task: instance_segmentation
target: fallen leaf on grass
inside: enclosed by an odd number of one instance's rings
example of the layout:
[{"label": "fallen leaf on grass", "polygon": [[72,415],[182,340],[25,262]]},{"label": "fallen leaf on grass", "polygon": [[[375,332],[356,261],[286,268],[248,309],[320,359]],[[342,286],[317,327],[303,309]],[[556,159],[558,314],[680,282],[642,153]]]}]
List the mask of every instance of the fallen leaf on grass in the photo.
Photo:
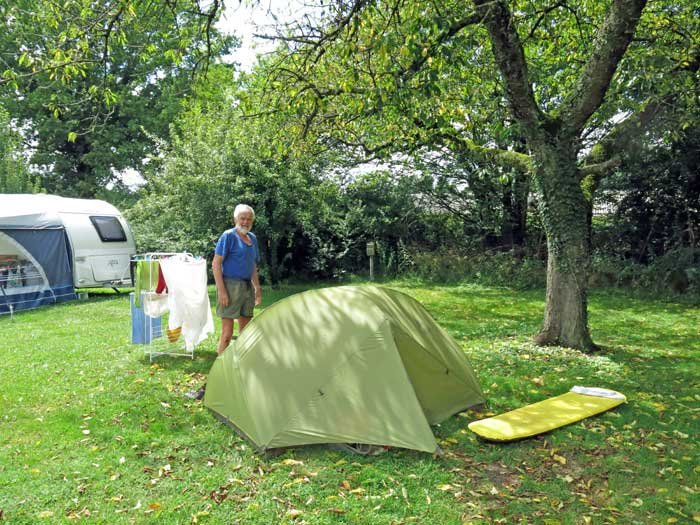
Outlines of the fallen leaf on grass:
[{"label": "fallen leaf on grass", "polygon": [[79,511],[73,511],[68,514],[67,517],[70,520],[77,520],[83,518],[83,517],[88,518],[91,516],[91,512],[86,508],[85,507]]},{"label": "fallen leaf on grass", "polygon": [[156,502],[155,502],[151,504],[150,504],[148,508],[144,511],[144,514],[150,514],[161,508],[161,504]]},{"label": "fallen leaf on grass", "polygon": [[567,462],[566,458],[562,456],[555,454],[553,454],[552,457],[554,460],[563,465],[565,465]]},{"label": "fallen leaf on grass", "polygon": [[195,524],[199,523],[199,518],[202,517],[208,516],[210,513],[207,511],[202,511],[192,515],[191,520],[191,524]]}]

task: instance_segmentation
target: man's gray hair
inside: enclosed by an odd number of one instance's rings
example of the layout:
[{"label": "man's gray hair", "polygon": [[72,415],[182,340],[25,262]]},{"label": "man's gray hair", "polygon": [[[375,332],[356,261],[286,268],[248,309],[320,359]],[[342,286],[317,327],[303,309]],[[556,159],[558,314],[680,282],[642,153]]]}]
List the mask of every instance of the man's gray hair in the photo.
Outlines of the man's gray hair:
[{"label": "man's gray hair", "polygon": [[252,219],[255,219],[255,213],[252,207],[246,204],[239,204],[235,207],[233,215],[234,221],[238,218],[241,213],[248,212],[252,215]]}]

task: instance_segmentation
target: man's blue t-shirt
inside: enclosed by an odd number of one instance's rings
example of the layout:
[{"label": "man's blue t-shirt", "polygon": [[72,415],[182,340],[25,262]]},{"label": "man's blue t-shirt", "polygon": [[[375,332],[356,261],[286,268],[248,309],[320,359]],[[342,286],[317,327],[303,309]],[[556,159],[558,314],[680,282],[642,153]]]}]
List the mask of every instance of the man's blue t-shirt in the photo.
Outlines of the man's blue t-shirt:
[{"label": "man's blue t-shirt", "polygon": [[240,237],[234,227],[224,232],[219,239],[216,246],[215,254],[223,257],[223,274],[225,278],[231,278],[247,280],[251,279],[256,264],[259,260],[259,256],[257,239],[253,233],[248,233],[248,237],[252,241],[252,245],[248,246]]}]

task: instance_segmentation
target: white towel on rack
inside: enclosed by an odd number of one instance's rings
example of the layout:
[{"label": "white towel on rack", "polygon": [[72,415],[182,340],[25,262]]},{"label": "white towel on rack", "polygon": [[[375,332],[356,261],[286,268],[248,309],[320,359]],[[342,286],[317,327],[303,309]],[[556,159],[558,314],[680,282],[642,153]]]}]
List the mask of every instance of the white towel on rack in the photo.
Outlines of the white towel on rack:
[{"label": "white towel on rack", "polygon": [[161,316],[169,310],[168,298],[166,294],[158,294],[154,293],[146,293],[142,294],[142,301],[145,314],[153,318],[157,318]]},{"label": "white towel on rack", "polygon": [[182,254],[160,260],[161,268],[168,287],[168,304],[170,312],[168,325],[170,330],[182,326],[182,336],[185,340],[186,350],[191,351],[214,330],[214,326],[207,289],[206,261]]}]

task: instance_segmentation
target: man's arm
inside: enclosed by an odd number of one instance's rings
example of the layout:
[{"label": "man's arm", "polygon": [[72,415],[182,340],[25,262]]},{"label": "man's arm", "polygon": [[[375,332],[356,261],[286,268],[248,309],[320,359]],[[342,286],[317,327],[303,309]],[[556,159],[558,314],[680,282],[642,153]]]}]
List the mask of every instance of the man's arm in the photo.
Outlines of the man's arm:
[{"label": "man's arm", "polygon": [[214,255],[212,266],[213,274],[216,285],[218,302],[223,306],[228,306],[229,302],[228,294],[225,287],[222,268],[223,260],[223,256],[218,255]]},{"label": "man's arm", "polygon": [[261,305],[261,289],[257,270],[257,266],[255,266],[251,278],[255,291],[255,305]]}]

